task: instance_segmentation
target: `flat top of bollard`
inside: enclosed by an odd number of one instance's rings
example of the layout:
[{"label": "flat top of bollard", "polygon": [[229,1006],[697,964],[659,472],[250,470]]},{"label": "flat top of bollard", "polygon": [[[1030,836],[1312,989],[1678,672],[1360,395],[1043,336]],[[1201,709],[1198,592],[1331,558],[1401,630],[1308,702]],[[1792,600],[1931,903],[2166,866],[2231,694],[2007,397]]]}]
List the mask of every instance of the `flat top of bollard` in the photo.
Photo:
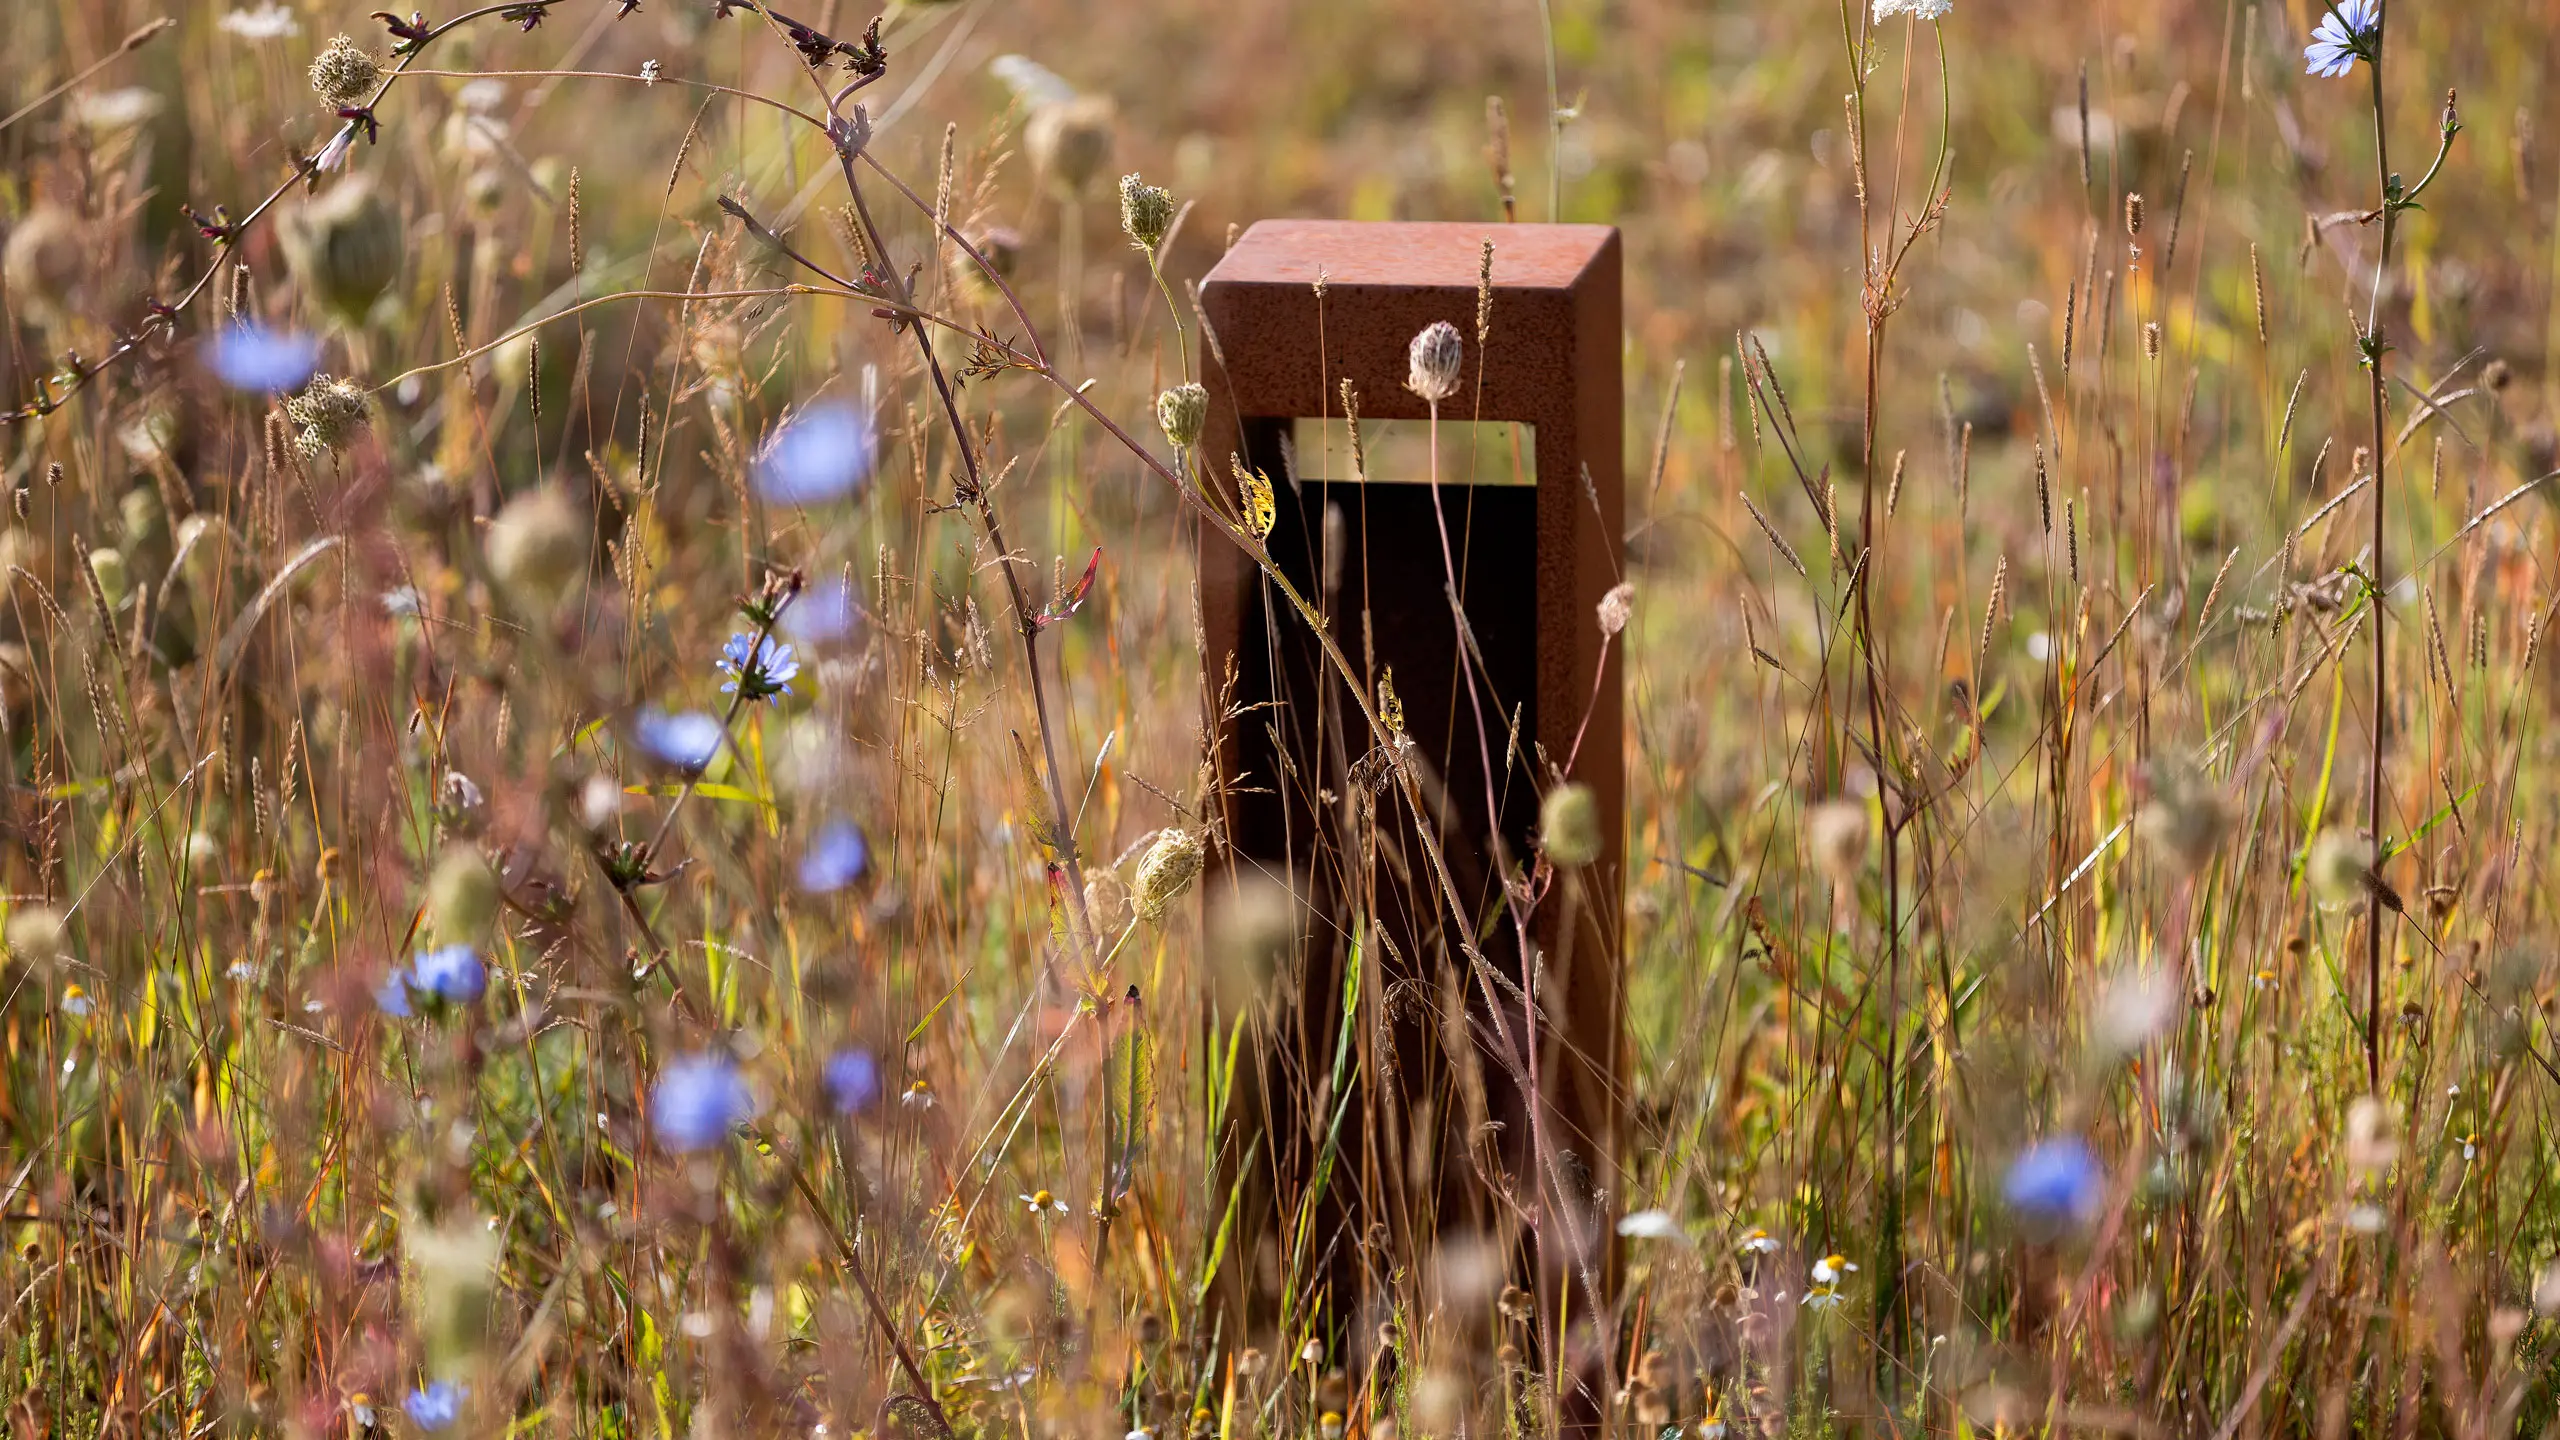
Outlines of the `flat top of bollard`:
[{"label": "flat top of bollard", "polygon": [[1616,227],[1591,224],[1514,224],[1451,222],[1374,222],[1282,219],[1259,221],[1249,228],[1209,274],[1208,282],[1311,285],[1321,268],[1329,284],[1407,287],[1457,287],[1472,291],[1477,286],[1483,241],[1494,242],[1493,281],[1496,289],[1572,290],[1614,240]]}]

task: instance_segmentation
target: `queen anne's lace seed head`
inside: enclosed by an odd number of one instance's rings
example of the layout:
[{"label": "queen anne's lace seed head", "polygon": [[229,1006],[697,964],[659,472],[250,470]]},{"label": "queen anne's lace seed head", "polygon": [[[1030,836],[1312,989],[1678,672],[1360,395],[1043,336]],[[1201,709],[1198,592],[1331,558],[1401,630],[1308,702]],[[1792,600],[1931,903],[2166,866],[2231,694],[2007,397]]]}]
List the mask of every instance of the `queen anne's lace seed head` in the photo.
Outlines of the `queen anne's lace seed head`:
[{"label": "queen anne's lace seed head", "polygon": [[1179,449],[1187,449],[1196,444],[1205,426],[1208,404],[1206,389],[1195,381],[1161,391],[1157,403],[1157,412],[1160,425],[1169,442]]},{"label": "queen anne's lace seed head", "polygon": [[1136,914],[1151,922],[1161,922],[1171,905],[1188,891],[1201,870],[1206,849],[1200,836],[1178,828],[1165,830],[1140,861],[1133,896]]},{"label": "queen anne's lace seed head", "polygon": [[367,101],[381,82],[383,71],[378,61],[348,36],[339,35],[313,60],[308,78],[315,93],[332,109],[352,107]]},{"label": "queen anne's lace seed head", "polygon": [[1170,191],[1163,187],[1146,184],[1135,172],[1122,176],[1119,189],[1123,229],[1138,247],[1152,255],[1163,241],[1175,217],[1175,203]]},{"label": "queen anne's lace seed head", "polygon": [[1874,21],[1880,24],[1889,19],[1906,14],[1923,21],[1936,21],[1945,17],[1952,9],[1952,0],[1874,0],[1872,11]]},{"label": "queen anne's lace seed head", "polygon": [[306,460],[317,459],[322,453],[343,450],[364,429],[369,417],[365,393],[355,382],[315,373],[305,388],[285,402],[286,418],[298,428],[294,448]]}]

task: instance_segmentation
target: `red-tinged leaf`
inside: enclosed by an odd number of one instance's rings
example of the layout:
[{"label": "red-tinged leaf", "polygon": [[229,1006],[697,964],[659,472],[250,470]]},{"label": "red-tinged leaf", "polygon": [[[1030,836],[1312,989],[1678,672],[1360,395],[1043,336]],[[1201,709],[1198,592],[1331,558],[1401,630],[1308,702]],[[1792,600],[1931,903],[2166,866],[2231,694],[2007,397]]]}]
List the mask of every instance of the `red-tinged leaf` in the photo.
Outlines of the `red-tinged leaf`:
[{"label": "red-tinged leaf", "polygon": [[1062,595],[1054,598],[1037,617],[1036,624],[1042,627],[1068,618],[1077,612],[1088,597],[1097,577],[1102,550],[1097,546],[1078,581]]}]

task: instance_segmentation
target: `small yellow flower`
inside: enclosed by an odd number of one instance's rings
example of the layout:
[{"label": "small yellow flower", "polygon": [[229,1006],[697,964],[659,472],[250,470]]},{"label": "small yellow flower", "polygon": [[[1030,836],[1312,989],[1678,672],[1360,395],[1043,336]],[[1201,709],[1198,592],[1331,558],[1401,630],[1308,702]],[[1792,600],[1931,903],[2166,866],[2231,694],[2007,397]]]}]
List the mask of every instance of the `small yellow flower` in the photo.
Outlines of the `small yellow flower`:
[{"label": "small yellow flower", "polygon": [[1781,1249],[1780,1244],[1766,1229],[1754,1227],[1742,1240],[1739,1247],[1742,1252],[1755,1254],[1771,1254]]},{"label": "small yellow flower", "polygon": [[96,1003],[77,982],[65,986],[59,1007],[65,1012],[77,1016],[86,1016],[93,1012]]},{"label": "small yellow flower", "polygon": [[930,1109],[935,1103],[935,1096],[930,1082],[919,1077],[901,1094],[901,1104],[909,1108]]},{"label": "small yellow flower", "polygon": [[1070,1206],[1045,1187],[1030,1193],[1017,1196],[1034,1216],[1039,1216],[1051,1212],[1062,1214],[1068,1213]]}]

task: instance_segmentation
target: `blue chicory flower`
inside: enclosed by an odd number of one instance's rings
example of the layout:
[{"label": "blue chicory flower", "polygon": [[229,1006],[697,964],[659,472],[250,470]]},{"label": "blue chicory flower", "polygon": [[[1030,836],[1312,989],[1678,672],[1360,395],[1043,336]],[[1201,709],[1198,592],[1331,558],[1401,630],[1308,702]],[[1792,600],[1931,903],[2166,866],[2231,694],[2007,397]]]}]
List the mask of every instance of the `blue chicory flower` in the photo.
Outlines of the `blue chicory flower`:
[{"label": "blue chicory flower", "polygon": [[641,712],[632,722],[633,736],[641,748],[660,761],[690,773],[706,769],[717,754],[724,737],[723,725],[716,717],[697,711],[670,713],[653,708]]},{"label": "blue chicory flower", "polygon": [[2031,1221],[2048,1224],[2085,1221],[2094,1217],[2104,1200],[2105,1172],[2086,1143],[2075,1136],[2064,1136],[2035,1142],[2015,1158],[2004,1181],[2003,1196],[2009,1207]]},{"label": "blue chicory flower", "polygon": [[273,395],[294,390],[305,384],[316,370],[322,348],[318,338],[250,322],[228,327],[209,342],[205,352],[208,365],[221,382],[237,390]]},{"label": "blue chicory flower", "polygon": [[462,1403],[467,1396],[468,1390],[449,1381],[438,1380],[413,1391],[403,1402],[403,1407],[413,1423],[425,1431],[439,1431],[450,1427],[459,1419]]},{"label": "blue chicory flower", "polygon": [[820,828],[799,864],[798,879],[803,890],[817,894],[831,893],[849,886],[866,872],[868,860],[867,842],[860,828],[848,820],[838,819],[830,821]]},{"label": "blue chicory flower", "polygon": [[850,1047],[835,1053],[825,1064],[823,1077],[826,1090],[839,1113],[849,1115],[865,1110],[876,1101],[880,1093],[879,1073],[876,1061],[868,1052]]},{"label": "blue chicory flower", "polygon": [[770,503],[801,506],[831,502],[851,494],[871,473],[876,446],[872,423],[860,409],[843,402],[827,402],[805,410],[784,424],[771,440],[754,467],[758,491]]},{"label": "blue chicory flower", "polygon": [[2325,0],[2316,0],[2325,10],[2304,53],[2308,74],[2328,78],[2341,78],[2350,73],[2356,60],[2365,56],[2367,46],[2379,29],[2382,14],[2376,0],[2340,0],[2330,9]]},{"label": "blue chicory flower", "polygon": [[420,952],[404,978],[410,987],[451,1003],[466,1003],[478,999],[485,987],[486,973],[482,960],[470,946],[457,944]]},{"label": "blue chicory flower", "polygon": [[715,667],[733,677],[721,686],[724,693],[740,693],[748,700],[770,699],[791,694],[790,683],[802,670],[790,646],[746,632],[738,632],[725,643]]},{"label": "blue chicory flower", "polygon": [[751,1117],[755,1111],[754,1095],[727,1056],[707,1053],[679,1059],[665,1067],[652,1098],[652,1121],[659,1138],[672,1150],[689,1153],[718,1145],[734,1127]]}]

